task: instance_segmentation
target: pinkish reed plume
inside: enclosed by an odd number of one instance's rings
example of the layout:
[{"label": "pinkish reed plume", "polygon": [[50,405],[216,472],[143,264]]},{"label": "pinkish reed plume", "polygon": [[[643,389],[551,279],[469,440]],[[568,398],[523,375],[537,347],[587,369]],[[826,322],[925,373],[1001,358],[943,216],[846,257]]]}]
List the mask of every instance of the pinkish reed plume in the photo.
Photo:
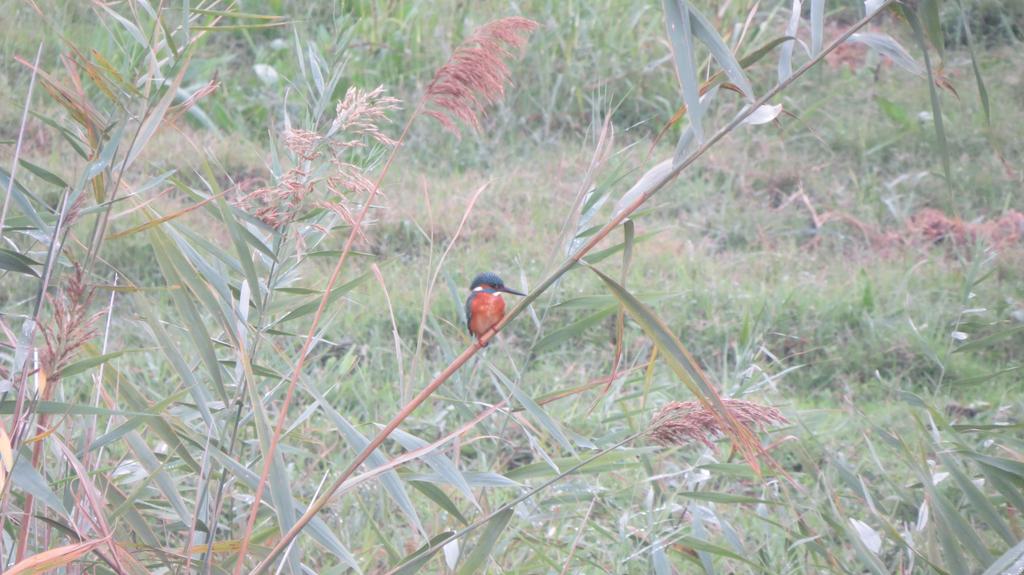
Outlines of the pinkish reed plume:
[{"label": "pinkish reed plume", "polygon": [[479,115],[486,105],[498,102],[504,96],[504,86],[510,74],[504,60],[517,56],[516,51],[521,52],[527,41],[527,35],[539,26],[535,21],[519,17],[510,17],[493,21],[476,30],[471,37],[458,47],[448,62],[438,70],[426,91],[426,102],[435,108],[424,111],[439,121],[445,129],[459,135],[456,119],[476,129],[480,130]]},{"label": "pinkish reed plume", "polygon": [[336,117],[327,135],[328,139],[338,132],[349,137],[332,143],[335,147],[362,147],[367,139],[374,140],[382,145],[390,147],[395,145],[396,141],[380,131],[380,125],[391,121],[387,113],[400,109],[400,100],[384,95],[385,90],[383,86],[379,86],[370,92],[351,86],[345,96],[336,106]]},{"label": "pinkish reed plume", "polygon": [[[351,224],[351,214],[345,203],[351,200],[352,195],[367,195],[373,190],[373,182],[361,167],[345,160],[345,154],[355,148],[363,148],[373,141],[385,146],[393,146],[396,142],[381,131],[380,126],[390,120],[388,113],[400,108],[400,101],[384,95],[384,87],[380,86],[370,92],[353,86],[349,88],[344,99],[337,104],[335,118],[326,134],[302,129],[288,129],[283,134],[285,146],[301,162],[313,163],[319,160],[329,162],[333,170],[318,170],[317,165],[292,168],[283,175],[275,186],[259,188],[234,200],[235,204],[274,228],[280,228],[294,221],[312,204],[321,206],[336,212]],[[318,184],[324,181],[332,198],[306,203]],[[317,173],[326,174],[322,176],[310,176]]]},{"label": "pinkish reed plume", "polygon": [[69,278],[65,286],[57,296],[47,296],[54,310],[49,323],[40,325],[45,347],[40,356],[40,366],[48,382],[47,391],[60,379],[61,373],[72,361],[76,352],[96,335],[97,325],[102,315],[102,311],[90,315],[88,311],[94,295],[94,290],[86,286],[83,269],[76,265],[75,270]]},{"label": "pinkish reed plume", "polygon": [[[647,437],[655,443],[666,446],[677,446],[700,442],[712,448],[711,439],[726,435],[720,424],[721,418],[697,401],[671,402],[664,406],[654,417],[648,427]],[[789,422],[778,409],[742,400],[722,399],[723,404],[737,422],[750,428],[762,429],[771,424]]]}]

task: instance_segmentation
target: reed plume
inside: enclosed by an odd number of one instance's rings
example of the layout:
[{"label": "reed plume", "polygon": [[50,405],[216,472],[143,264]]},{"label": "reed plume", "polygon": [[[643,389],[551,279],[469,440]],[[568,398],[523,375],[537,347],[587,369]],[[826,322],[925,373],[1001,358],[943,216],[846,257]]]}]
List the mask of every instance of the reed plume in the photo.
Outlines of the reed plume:
[{"label": "reed plume", "polygon": [[47,296],[54,310],[50,323],[39,325],[44,342],[44,346],[40,354],[40,368],[45,376],[40,380],[48,382],[42,392],[44,398],[48,397],[48,392],[60,378],[62,372],[73,360],[77,351],[95,336],[102,311],[89,315],[89,308],[93,300],[94,290],[86,285],[83,269],[76,264],[74,272],[70,276],[67,283],[57,296]]},{"label": "reed plume", "polygon": [[[384,88],[381,86],[369,91],[350,86],[345,97],[336,105],[336,116],[326,133],[296,128],[286,129],[282,135],[285,146],[303,167],[296,166],[287,171],[274,186],[258,188],[234,200],[235,205],[247,211],[268,225],[279,229],[293,222],[312,204],[334,211],[351,225],[353,218],[347,205],[353,194],[367,196],[373,191],[374,183],[363,168],[348,160],[347,155],[353,148],[362,148],[374,142],[386,147],[393,147],[397,142],[381,131],[380,125],[391,121],[387,113],[400,109],[400,100],[384,95]],[[325,182],[330,198],[306,202],[320,182]],[[332,168],[324,170],[317,169],[316,161],[327,161]],[[313,178],[314,173],[327,173]]]},{"label": "reed plume", "polygon": [[444,128],[458,136],[460,132],[456,120],[480,130],[479,116],[487,105],[500,101],[504,95],[505,85],[509,79],[509,70],[504,60],[518,56],[526,44],[529,34],[539,26],[535,21],[519,17],[508,17],[491,22],[479,28],[464,42],[456,50],[448,62],[438,70],[426,90],[426,114],[436,118]]},{"label": "reed plume", "polygon": [[[653,417],[646,434],[652,442],[665,446],[679,446],[697,442],[712,447],[711,439],[726,435],[721,426],[722,417],[709,409],[698,401],[673,402],[667,404]],[[729,399],[721,399],[722,403],[737,423],[753,429],[763,429],[772,424],[789,422],[778,409],[743,400]]]}]

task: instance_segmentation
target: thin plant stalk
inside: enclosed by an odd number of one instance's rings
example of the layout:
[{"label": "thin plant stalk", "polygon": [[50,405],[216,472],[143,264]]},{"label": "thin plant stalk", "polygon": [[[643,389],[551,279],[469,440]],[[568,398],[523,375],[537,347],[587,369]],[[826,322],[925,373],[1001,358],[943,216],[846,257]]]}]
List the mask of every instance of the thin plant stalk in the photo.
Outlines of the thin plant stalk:
[{"label": "thin plant stalk", "polygon": [[27,123],[27,118],[31,104],[31,100],[36,79],[36,75],[43,50],[43,43],[40,42],[32,69],[28,90],[22,115],[20,127],[12,161],[7,191],[0,213],[0,239],[2,239],[4,227],[15,182],[24,135]]},{"label": "thin plant stalk", "polygon": [[501,321],[476,340],[444,370],[394,416],[356,457],[330,488],[311,504],[307,510],[282,537],[253,571],[254,575],[266,572],[268,568],[319,511],[329,503],[335,493],[345,481],[386,439],[408,416],[501,330],[558,280],[645,202],[706,153],[709,149],[734,130],[748,117],[821,61],[854,33],[865,26],[895,0],[884,0],[881,6],[851,26],[824,49],[790,76],[772,88],[710,137],[685,160],[675,165],[658,180],[643,194],[623,209],[595,234],[588,242],[572,255],[515,306],[509,312]]}]

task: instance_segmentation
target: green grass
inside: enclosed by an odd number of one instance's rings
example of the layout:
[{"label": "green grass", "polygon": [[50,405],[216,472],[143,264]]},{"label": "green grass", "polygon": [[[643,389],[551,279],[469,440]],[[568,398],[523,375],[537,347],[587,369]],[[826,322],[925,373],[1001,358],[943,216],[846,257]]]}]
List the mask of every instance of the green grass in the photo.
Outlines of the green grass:
[{"label": "green grass", "polygon": [[[652,200],[634,220],[639,238],[624,282],[670,327],[724,393],[779,406],[792,423],[762,435],[779,465],[758,478],[722,440],[715,451],[696,446],[657,450],[638,441],[520,504],[483,564],[489,573],[559,573],[589,573],[750,572],[980,572],[1021,538],[1020,499],[1024,281],[1024,244],[931,243],[916,233],[911,218],[928,207],[972,223],[996,219],[1021,205],[1021,15],[1010,8],[993,17],[987,2],[967,2],[993,112],[986,124],[965,45],[955,39],[956,5],[943,3],[944,69],[959,94],[941,93],[953,182],[945,183],[933,128],[927,82],[869,57],[860,68],[821,66],[776,100],[796,117],[736,131]],[[330,306],[297,390],[273,470],[301,511],[360,451],[340,417],[368,438],[470,342],[459,314],[472,275],[497,270],[512,287],[530,289],[563,258],[558,234],[583,179],[603,114],[614,111],[615,154],[594,180],[611,198],[594,222],[607,220],[613,204],[649,166],[671,154],[678,126],[648,156],[650,141],[681,101],[668,52],[661,6],[605,0],[595,3],[530,1],[517,8],[540,23],[503,102],[488,111],[484,132],[454,139],[429,118],[417,120],[340,283],[380,266],[403,355],[400,371],[388,303],[373,274]],[[92,310],[106,306],[114,277],[135,289],[116,291],[107,351],[126,351],[104,363],[101,406],[131,414],[51,417],[39,489],[31,475],[15,475],[5,497],[3,565],[10,566],[28,492],[51,524],[72,525],[69,517],[40,503],[47,488],[83,514],[95,512],[81,492],[87,480],[56,447],[59,441],[83,460],[103,497],[116,542],[140,563],[125,570],[180,569],[191,521],[200,520],[192,544],[207,542],[202,526],[217,518],[213,540],[231,546],[243,535],[254,489],[237,468],[260,475],[266,450],[259,419],[274,425],[310,316],[266,326],[312,296],[275,291],[270,310],[238,305],[244,278],[230,231],[244,216],[211,203],[151,230],[105,240],[87,279],[99,288]],[[499,369],[552,419],[513,399],[514,413],[494,414],[441,452],[471,487],[475,503],[423,460],[401,465],[391,483],[375,480],[337,498],[320,517],[366,572],[386,572],[437,535],[463,527],[451,505],[471,522],[645,426],[657,407],[692,396],[663,361],[645,372],[653,345],[636,323],[627,320],[622,364],[629,372],[605,387],[546,400],[610,375],[615,344],[615,314],[538,352],[533,343],[613,303],[598,277],[580,266],[571,271],[400,427],[425,441],[435,441],[510,394],[487,367]],[[244,6],[245,12],[284,14],[288,27],[218,32],[197,48],[181,85],[191,91],[217,74],[222,86],[192,114],[157,132],[117,193],[128,194],[170,169],[174,177],[113,207],[112,234],[195,205],[198,195],[220,188],[269,186],[276,165],[291,166],[280,139],[283,114],[296,126],[323,129],[347,86],[384,86],[408,103],[388,132],[396,132],[435,69],[472,29],[510,9],[497,2],[309,3],[301,6],[267,0]],[[0,70],[0,141],[17,139],[29,72],[11,57],[30,58],[45,39],[43,69],[68,85],[58,58],[70,45],[100,51],[122,74],[145,74],[145,53],[115,20],[84,4],[51,3],[42,18],[24,2],[6,1]],[[37,279],[5,271],[0,299],[4,379],[21,352],[16,343],[41,289]],[[52,128],[33,118],[21,156],[75,185],[86,166]],[[267,244],[303,265],[288,277],[242,240],[263,283],[322,291],[336,254],[308,259],[291,243]],[[72,226],[48,292],[55,299],[89,249],[94,213]],[[476,189],[489,182],[445,262],[428,308],[421,357],[415,357],[426,285]],[[101,370],[96,366],[59,382],[54,399],[60,407],[93,405]],[[249,568],[278,537],[280,502],[272,484],[257,521]],[[87,80],[89,99],[134,130],[146,98],[125,96],[115,105]],[[300,559],[316,572],[346,572],[343,556],[303,535]],[[758,46],[782,31],[789,8],[763,5],[745,47]],[[312,50],[341,80],[317,112],[307,67]],[[17,180],[55,210],[66,192],[21,167]],[[5,247],[43,262],[48,242],[29,234],[4,230]],[[31,110],[70,128],[69,115],[37,86]],[[721,126],[738,110],[739,98],[725,91],[704,122]],[[749,71],[759,92],[775,83],[775,52]],[[905,23],[888,17],[879,25],[920,58]],[[852,22],[860,3],[829,3],[828,22]],[[743,20],[752,2],[740,2],[721,13],[720,32]],[[463,566],[486,531],[492,522],[459,542]],[[339,250],[349,229],[340,224],[317,248]],[[253,64],[273,65],[281,80],[267,86],[253,73]],[[215,552],[212,572],[230,572],[235,557]],[[865,548],[864,524],[883,538],[878,554]],[[37,519],[27,555],[47,550]],[[619,279],[621,254],[595,264]],[[78,359],[100,353],[102,326]],[[222,510],[210,509],[228,463]],[[407,494],[424,532],[419,532],[397,493]],[[253,380],[237,368],[241,348],[254,368]],[[102,451],[87,450],[86,436],[110,439]],[[34,444],[15,440],[20,459],[29,462]],[[394,458],[409,447],[390,439],[383,450]],[[241,321],[251,350],[234,342]],[[54,530],[49,548],[74,540]],[[445,572],[439,555],[421,572]],[[238,443],[231,441],[236,413],[242,413]],[[2,143],[5,171],[15,146]],[[360,165],[379,161],[373,153],[355,157]],[[93,553],[79,561],[109,568]],[[26,223],[14,206],[8,225]],[[576,298],[605,296],[596,307]],[[101,536],[79,525],[82,540]],[[910,534],[914,553],[897,540]]]}]

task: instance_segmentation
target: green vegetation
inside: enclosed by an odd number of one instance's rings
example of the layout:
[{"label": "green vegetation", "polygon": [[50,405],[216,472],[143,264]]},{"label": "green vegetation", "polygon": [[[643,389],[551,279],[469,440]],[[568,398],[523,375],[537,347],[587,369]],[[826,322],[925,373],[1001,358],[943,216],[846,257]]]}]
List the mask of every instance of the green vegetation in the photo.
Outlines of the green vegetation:
[{"label": "green vegetation", "polygon": [[[709,35],[666,33],[666,9],[658,2],[318,2],[94,3],[0,0],[0,183],[6,201],[0,225],[0,518],[4,569],[227,573],[259,569],[297,519],[304,528],[277,569],[323,573],[1003,573],[1024,555],[1024,196],[1021,191],[1024,150],[1024,10],[1014,0],[928,0],[884,9],[868,26],[771,100],[784,111],[772,121],[735,128],[595,245],[580,264],[535,293],[564,260],[619,214],[619,200],[699,121],[707,138],[743,112],[742,78],[759,98],[778,83],[790,2],[692,2],[691,25],[701,13],[744,67],[726,77]],[[458,137],[418,110],[437,71],[481,25],[511,15],[538,22],[519,58],[510,57],[504,95]],[[473,341],[466,333],[463,307],[470,279],[480,271],[496,271],[511,286],[531,293],[530,305],[458,370],[445,371]],[[805,2],[790,67],[797,70],[865,15],[860,1]],[[298,517],[337,482],[370,440],[432,380],[440,384],[307,524]],[[668,424],[688,432],[696,419],[655,417],[663,406],[696,399],[708,402],[698,440],[658,446]],[[670,120],[703,87],[725,80],[703,111]],[[716,400],[708,386],[749,406],[751,420]],[[761,448],[748,441],[736,418],[752,426]],[[902,58],[882,37],[889,34],[910,56]],[[770,420],[766,406],[776,406],[789,423]]]}]

